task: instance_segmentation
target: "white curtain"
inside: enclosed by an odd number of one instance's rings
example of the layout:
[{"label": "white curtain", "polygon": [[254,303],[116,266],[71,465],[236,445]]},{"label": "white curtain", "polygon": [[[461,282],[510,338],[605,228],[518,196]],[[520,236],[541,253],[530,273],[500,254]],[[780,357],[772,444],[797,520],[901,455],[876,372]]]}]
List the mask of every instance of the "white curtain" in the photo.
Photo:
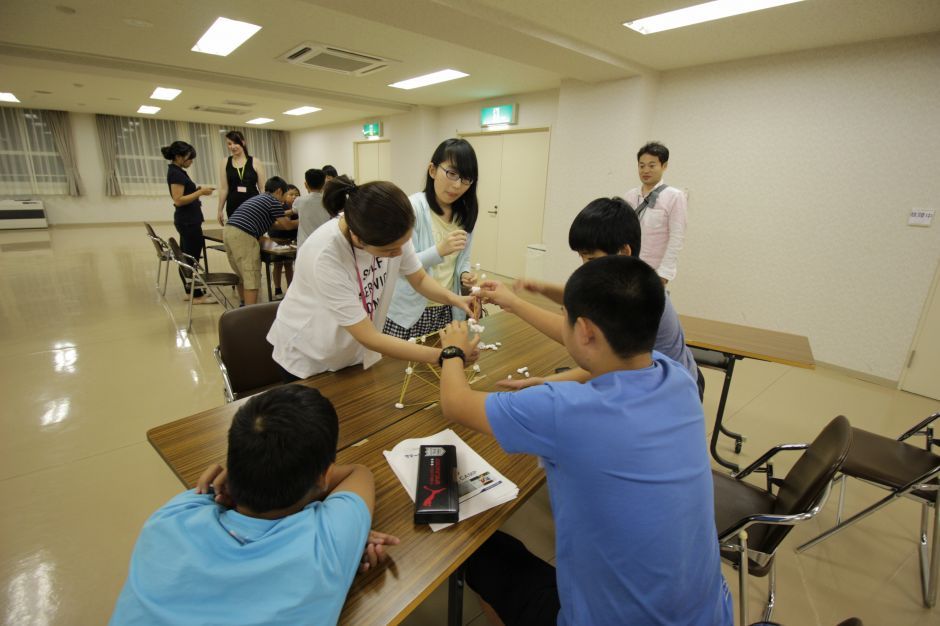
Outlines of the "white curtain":
[{"label": "white curtain", "polygon": [[48,111],[7,107],[0,107],[0,195],[65,195],[70,193],[69,177],[56,143]]},{"label": "white curtain", "polygon": [[68,188],[68,195],[77,197],[83,195],[81,178],[77,166],[71,126],[69,114],[61,111],[45,111],[46,121],[63,164]]}]

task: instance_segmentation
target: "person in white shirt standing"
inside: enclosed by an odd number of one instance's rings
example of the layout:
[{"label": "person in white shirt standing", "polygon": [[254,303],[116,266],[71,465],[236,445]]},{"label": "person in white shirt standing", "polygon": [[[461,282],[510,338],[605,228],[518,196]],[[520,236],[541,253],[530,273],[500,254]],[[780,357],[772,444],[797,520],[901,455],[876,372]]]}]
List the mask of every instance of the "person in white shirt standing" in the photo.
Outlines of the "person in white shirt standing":
[{"label": "person in white shirt standing", "polygon": [[667,185],[662,179],[668,166],[669,150],[662,143],[650,142],[643,146],[637,153],[638,170],[641,186],[627,192],[625,199],[636,212],[641,224],[642,241],[640,258],[655,269],[664,284],[674,279],[677,272],[677,259],[683,245],[687,220],[687,201],[683,191]]},{"label": "person in white shirt standing", "polygon": [[386,355],[407,361],[439,363],[442,350],[381,334],[398,277],[404,277],[412,288],[426,298],[441,304],[457,307],[469,314],[472,296],[460,296],[443,287],[424,271],[411,240],[416,217],[407,196],[394,184],[384,181],[369,182],[359,186],[345,176],[340,176],[325,184],[322,203],[329,213],[340,215],[319,227],[298,251],[293,282],[280,306],[267,339],[273,346],[273,358],[280,367],[285,382],[361,363],[366,369]]}]

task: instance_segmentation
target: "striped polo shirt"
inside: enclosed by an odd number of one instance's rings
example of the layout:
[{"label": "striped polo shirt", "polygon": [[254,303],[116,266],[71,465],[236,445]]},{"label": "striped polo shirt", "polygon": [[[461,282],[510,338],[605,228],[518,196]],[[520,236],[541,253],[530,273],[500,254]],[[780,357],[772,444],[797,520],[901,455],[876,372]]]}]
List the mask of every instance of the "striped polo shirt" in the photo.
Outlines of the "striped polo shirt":
[{"label": "striped polo shirt", "polygon": [[283,217],[284,213],[284,206],[269,193],[262,193],[244,201],[241,205],[239,205],[229,218],[227,223],[240,229],[256,238],[263,236],[278,218]]}]

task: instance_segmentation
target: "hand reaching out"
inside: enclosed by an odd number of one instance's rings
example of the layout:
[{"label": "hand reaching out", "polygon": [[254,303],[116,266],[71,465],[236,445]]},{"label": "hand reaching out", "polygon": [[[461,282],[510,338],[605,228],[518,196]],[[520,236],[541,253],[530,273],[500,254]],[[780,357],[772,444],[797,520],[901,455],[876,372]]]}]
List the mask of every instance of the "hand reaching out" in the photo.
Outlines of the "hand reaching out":
[{"label": "hand reaching out", "polygon": [[367,572],[386,562],[389,558],[386,552],[385,546],[397,545],[400,544],[400,539],[395,536],[371,530],[365,546],[358,570],[358,573],[362,574]]}]

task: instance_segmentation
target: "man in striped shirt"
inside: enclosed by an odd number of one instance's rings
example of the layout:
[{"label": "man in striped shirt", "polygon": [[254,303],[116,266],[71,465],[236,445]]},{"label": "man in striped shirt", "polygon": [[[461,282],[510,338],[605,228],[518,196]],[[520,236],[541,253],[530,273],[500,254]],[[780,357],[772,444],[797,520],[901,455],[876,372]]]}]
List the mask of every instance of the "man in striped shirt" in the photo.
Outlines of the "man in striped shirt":
[{"label": "man in striped shirt", "polygon": [[257,302],[261,279],[260,245],[259,240],[272,226],[287,230],[293,228],[293,223],[289,216],[290,210],[286,211],[282,202],[284,194],[288,191],[288,183],[275,175],[267,180],[264,187],[264,192],[245,201],[232,213],[225,225],[223,232],[223,240],[231,267],[241,280],[238,290],[243,304],[250,305]]}]

